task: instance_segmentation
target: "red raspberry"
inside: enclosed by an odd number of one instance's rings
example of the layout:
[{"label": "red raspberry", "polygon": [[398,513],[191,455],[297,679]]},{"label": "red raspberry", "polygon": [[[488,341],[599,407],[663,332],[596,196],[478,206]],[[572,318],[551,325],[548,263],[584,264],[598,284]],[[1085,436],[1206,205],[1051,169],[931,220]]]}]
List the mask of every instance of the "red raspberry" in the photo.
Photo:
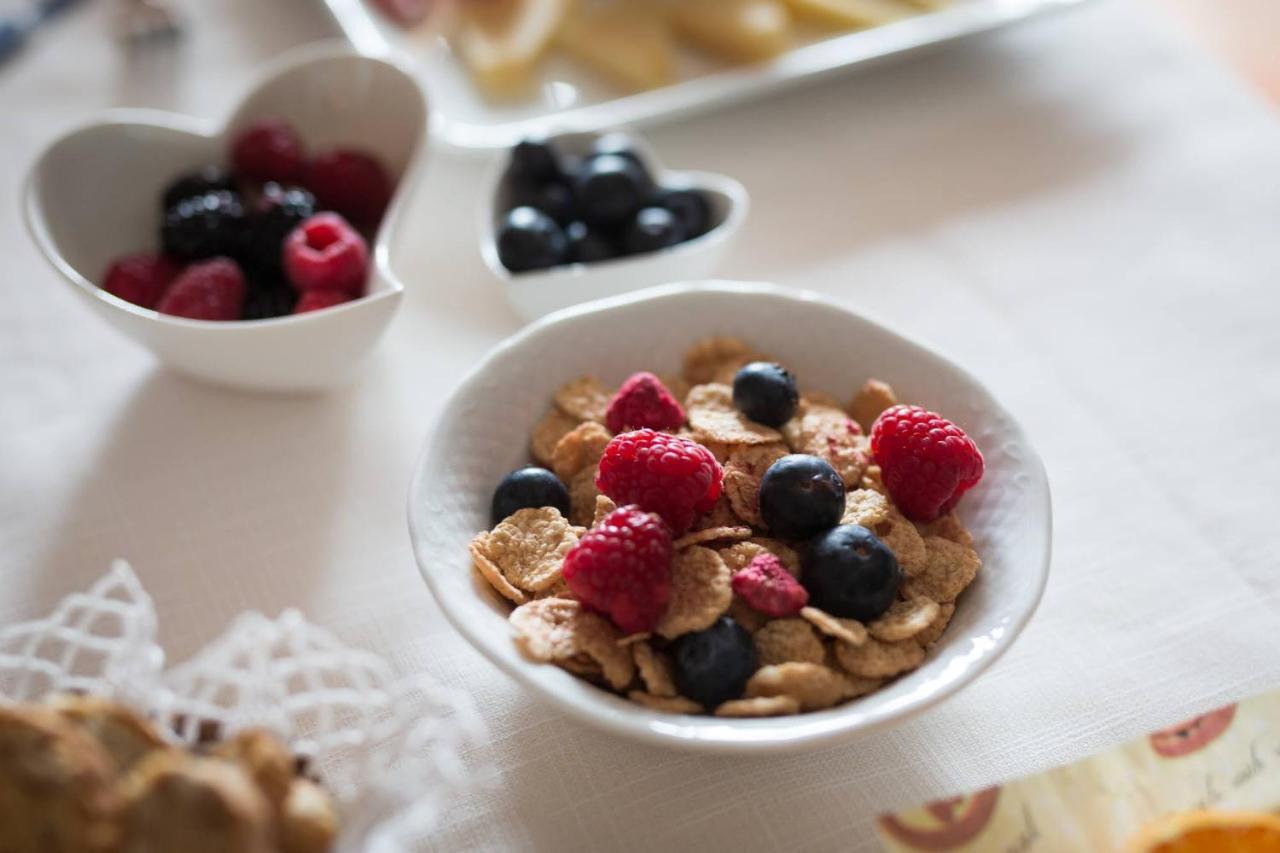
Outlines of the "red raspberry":
[{"label": "red raspberry", "polygon": [[596,478],[596,488],[619,504],[635,504],[662,517],[674,533],[681,534],[689,528],[696,514],[710,511],[721,494],[723,471],[709,450],[688,439],[648,429],[641,429],[615,436],[606,447]]},{"label": "red raspberry", "polygon": [[364,239],[337,213],[320,213],[306,220],[291,232],[286,239],[283,251],[284,264],[288,279],[298,291],[313,290],[342,290],[356,297],[363,292],[368,270],[368,250]]},{"label": "red raspberry", "polygon": [[605,614],[624,632],[630,634],[652,630],[664,613],[670,593],[673,548],[671,534],[661,518],[632,505],[616,509],[585,534],[566,556],[562,568],[563,576],[570,589],[588,608]]},{"label": "red raspberry", "polygon": [[786,569],[777,556],[768,553],[758,555],[744,568],[734,574],[731,580],[733,592],[753,609],[768,616],[778,618],[796,615],[808,602],[808,592]]},{"label": "red raspberry", "polygon": [[229,321],[240,319],[246,291],[245,279],[239,267],[231,259],[221,257],[190,265],[173,281],[155,309],[161,313],[192,319]]},{"label": "red raspberry", "polygon": [[131,303],[147,308],[154,308],[175,277],[179,274],[180,268],[175,262],[162,255],[154,253],[140,253],[116,259],[108,269],[104,277],[102,288],[112,294]]},{"label": "red raspberry", "polygon": [[959,427],[937,414],[917,406],[897,405],[885,410],[873,424],[870,440],[872,455],[881,468],[883,482],[894,502],[907,518],[924,522],[932,521],[952,510],[963,494],[979,482],[984,472],[984,460],[977,446]]},{"label": "red raspberry", "polygon": [[640,371],[628,378],[621,386],[610,402],[606,416],[606,425],[611,432],[620,433],[630,429],[647,428],[658,430],[676,430],[684,423],[685,413],[681,405],[654,374]]},{"label": "red raspberry", "polygon": [[293,314],[299,314],[331,307],[351,301],[352,297],[349,292],[329,289],[316,289],[303,291],[293,309]]},{"label": "red raspberry", "polygon": [[383,166],[371,156],[355,150],[339,148],[317,155],[308,166],[303,184],[315,194],[320,207],[336,211],[358,225],[373,225],[379,221],[393,194],[393,182]]},{"label": "red raspberry", "polygon": [[263,183],[273,181],[285,184],[296,183],[301,179],[304,168],[303,145],[295,130],[283,120],[270,118],[258,121],[248,126],[236,136],[232,146],[232,159],[235,170],[253,180]]}]

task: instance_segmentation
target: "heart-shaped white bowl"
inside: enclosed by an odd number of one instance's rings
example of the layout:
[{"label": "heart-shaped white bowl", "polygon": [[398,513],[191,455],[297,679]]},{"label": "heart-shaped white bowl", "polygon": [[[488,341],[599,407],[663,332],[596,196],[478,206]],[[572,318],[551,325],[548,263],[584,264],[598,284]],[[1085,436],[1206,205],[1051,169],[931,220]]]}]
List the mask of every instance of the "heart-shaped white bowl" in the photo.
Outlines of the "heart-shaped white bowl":
[{"label": "heart-shaped white bowl", "polygon": [[[117,110],[56,140],[38,158],[27,181],[24,208],[30,232],[50,262],[101,317],[179,372],[220,384],[254,390],[289,391],[316,389],[348,378],[384,330],[402,299],[404,288],[389,266],[388,247],[424,149],[428,110],[424,95],[412,76],[390,61],[359,56],[343,45],[318,44],[290,52],[264,70],[261,79],[222,127],[189,117],[146,110]],[[365,296],[342,306],[304,314],[251,322],[209,322],[163,315],[118,298],[95,285],[113,257],[158,247],[158,202],[162,189],[179,174],[207,164],[228,162],[228,142],[242,126],[264,117],[280,117],[293,124],[311,150],[339,144],[365,149],[383,161],[398,185],[372,247],[373,267]]]},{"label": "heart-shaped white bowl", "polygon": [[[628,737],[684,749],[747,753],[802,748],[894,725],[930,707],[967,684],[1008,649],[1035,610],[1047,579],[1051,546],[1051,499],[1043,466],[1020,426],[974,377],[935,352],[817,295],[762,285],[716,282],[661,287],[564,311],[534,324],[495,348],[452,394],[424,449],[411,488],[408,510],[410,532],[421,573],[449,621],[482,653],[539,698],[588,723]],[[518,652],[506,618],[510,608],[472,572],[467,545],[476,532],[487,528],[491,491],[504,474],[527,461],[530,432],[561,383],[588,373],[615,384],[636,370],[675,371],[688,344],[710,334],[736,335],[780,359],[797,373],[802,386],[847,398],[870,376],[890,381],[901,398],[940,411],[965,428],[986,455],[986,477],[960,502],[959,513],[975,537],[985,568],[963,596],[948,629],[921,667],[876,693],[831,710],[788,717],[738,720],[654,712],[593,686],[556,667],[529,661]]]},{"label": "heart-shaped white bowl", "polygon": [[[706,194],[711,210],[712,227],[706,234],[667,249],[589,264],[570,264],[549,269],[512,274],[499,260],[495,239],[495,226],[506,208],[507,194],[503,180],[508,161],[505,155],[498,157],[488,175],[480,212],[480,234],[482,254],[488,267],[503,286],[511,305],[528,321],[558,310],[589,301],[615,296],[672,281],[704,278],[713,272],[743,224],[749,209],[749,195],[740,181],[712,172],[666,170],[645,140],[633,131],[623,131],[633,139],[634,145],[661,186],[673,189],[699,189]],[[564,133],[548,139],[563,154],[573,158],[585,154],[603,133]]]}]

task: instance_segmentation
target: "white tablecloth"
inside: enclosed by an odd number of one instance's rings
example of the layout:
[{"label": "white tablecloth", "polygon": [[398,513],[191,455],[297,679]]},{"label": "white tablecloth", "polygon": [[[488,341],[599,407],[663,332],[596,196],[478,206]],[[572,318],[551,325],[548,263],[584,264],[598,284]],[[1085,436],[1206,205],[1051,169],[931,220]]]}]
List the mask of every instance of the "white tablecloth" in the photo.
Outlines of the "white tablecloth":
[{"label": "white tablecloth", "polygon": [[663,752],[594,732],[537,705],[450,631],[417,575],[404,528],[404,499],[417,448],[444,394],[463,370],[519,323],[481,268],[472,227],[479,164],[434,157],[395,255],[410,294],[361,383],[323,398],[253,397],[204,387],[168,374],[88,314],[33,249],[16,212],[21,177],[43,142],[101,107],[147,104],[217,117],[229,109],[260,59],[333,31],[313,0],[188,2],[197,24],[182,45],[129,62],[105,31],[110,3],[88,4],[48,30],[0,75],[0,608],[0,624],[44,613],[63,593],[86,586],[117,554],[130,558],[159,605],[162,639],[178,661],[244,610],[298,606],[346,639],[472,692],[488,720],[499,776],[492,790],[455,807],[437,849],[872,849],[871,818],[880,809],[971,788],[1071,759],[1224,701],[1280,685],[1277,496],[1280,492],[1280,122],[1261,99],[1160,24],[1109,2],[845,79],[652,133],[668,163],[735,174],[754,194],[752,217],[725,274],[820,289],[933,343],[973,370],[1023,419],[1048,464],[1057,510],[1052,578],[1038,615],[1009,655],[956,699],[892,732],[807,755],[738,760]]}]

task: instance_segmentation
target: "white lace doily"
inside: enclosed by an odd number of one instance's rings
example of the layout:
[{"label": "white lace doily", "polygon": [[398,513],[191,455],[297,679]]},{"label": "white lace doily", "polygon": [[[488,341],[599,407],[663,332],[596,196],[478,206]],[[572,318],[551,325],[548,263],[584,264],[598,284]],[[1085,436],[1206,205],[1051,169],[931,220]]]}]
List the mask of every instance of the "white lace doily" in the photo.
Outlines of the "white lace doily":
[{"label": "white lace doily", "polygon": [[116,561],[109,572],[85,592],[68,595],[47,618],[0,629],[0,701],[37,701],[49,694],[71,690],[117,698],[154,717],[179,740],[196,741],[201,724],[216,723],[225,735],[250,726],[268,728],[287,740],[296,754],[304,755],[340,804],[344,825],[337,852],[411,850],[416,840],[427,838],[446,802],[484,778],[482,728],[469,697],[442,688],[424,677],[397,678],[382,658],[347,646],[291,609],[274,619],[247,612],[187,663],[164,672],[164,653],[156,643],[157,621],[153,603],[126,562]]}]

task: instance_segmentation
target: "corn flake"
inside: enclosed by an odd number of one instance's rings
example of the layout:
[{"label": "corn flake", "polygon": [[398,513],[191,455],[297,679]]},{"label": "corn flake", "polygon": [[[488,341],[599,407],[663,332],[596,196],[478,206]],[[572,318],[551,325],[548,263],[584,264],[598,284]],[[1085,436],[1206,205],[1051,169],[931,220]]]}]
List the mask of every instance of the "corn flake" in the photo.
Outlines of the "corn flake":
[{"label": "corn flake", "polygon": [[[592,523],[592,527],[599,524],[605,517],[614,511],[617,507],[613,500],[607,496],[602,494],[596,494],[594,512]],[[594,487],[594,477],[591,485]]]},{"label": "corn flake", "polygon": [[893,553],[904,574],[910,578],[925,572],[928,562],[928,557],[925,542],[913,524],[895,508],[891,506],[887,517],[870,528]]},{"label": "corn flake", "polygon": [[829,462],[839,475],[848,489],[857,486],[870,459],[866,440],[857,424],[838,407],[811,404],[782,426],[782,435],[793,452],[817,456]]},{"label": "corn flake", "polygon": [[760,665],[772,665],[791,662],[822,663],[825,657],[825,648],[808,622],[796,617],[770,620],[753,634],[753,642]]},{"label": "corn flake", "polygon": [[731,387],[725,384],[714,383],[694,386],[686,397],[685,407],[689,423],[695,437],[700,442],[708,441],[729,444],[766,444],[781,441],[781,435],[778,431],[745,418],[734,406]]},{"label": "corn flake", "polygon": [[580,421],[553,407],[534,428],[531,440],[531,451],[534,458],[540,465],[550,466],[555,448],[561,439],[576,427]]},{"label": "corn flake", "polygon": [[551,461],[552,470],[561,481],[566,483],[583,470],[589,468],[595,471],[613,435],[604,426],[592,421],[585,421],[563,436],[553,450]]},{"label": "corn flake", "polygon": [[897,399],[892,387],[887,383],[874,378],[868,380],[855,395],[850,405],[850,412],[855,421],[859,423],[865,432],[869,434],[875,421],[883,411],[897,404]]},{"label": "corn flake", "polygon": [[915,524],[922,537],[938,536],[968,548],[973,548],[974,544],[972,536],[955,514],[951,512],[932,522]]},{"label": "corn flake", "polygon": [[558,389],[554,397],[555,405],[564,413],[580,421],[594,421],[603,424],[612,393],[595,378],[590,376],[585,376],[565,384]]},{"label": "corn flake", "polygon": [[940,606],[935,602],[921,595],[908,600],[895,602],[877,619],[867,624],[867,632],[876,639],[886,642],[895,642],[915,637],[935,622],[940,613]]},{"label": "corn flake", "polygon": [[817,663],[790,662],[776,665],[763,666],[752,675],[746,686],[746,698],[774,696],[790,696],[798,702],[803,712],[831,708],[842,701],[853,692],[853,686],[844,674]]},{"label": "corn flake", "polygon": [[474,568],[489,585],[502,596],[517,604],[522,604],[528,600],[528,596],[508,582],[500,570],[485,554],[480,544],[489,534],[482,533],[473,539],[469,546]]},{"label": "corn flake", "polygon": [[939,614],[932,624],[915,636],[914,640],[927,648],[937,642],[946,630],[956,609],[956,605],[952,603],[939,604]]},{"label": "corn flake", "polygon": [[719,717],[742,718],[782,716],[800,713],[800,703],[794,697],[783,695],[777,696],[761,696],[753,698],[730,700],[723,703],[715,709],[714,714]]},{"label": "corn flake", "polygon": [[572,671],[590,669],[580,656],[585,655],[596,662],[605,681],[616,690],[626,687],[634,677],[635,667],[630,649],[617,646],[618,630],[603,617],[585,610],[580,602],[564,599],[547,598],[529,602],[518,607],[509,615],[509,622],[517,632],[516,643],[533,660],[562,664]]},{"label": "corn flake", "polygon": [[477,536],[472,545],[472,553],[489,561],[511,585],[526,592],[536,592],[549,588],[560,579],[560,568],[566,554],[578,541],[578,537],[557,509],[549,507],[519,509],[488,533]]},{"label": "corn flake", "polygon": [[855,646],[861,645],[866,642],[868,635],[867,628],[858,620],[836,617],[816,607],[806,606],[800,612],[800,616],[825,635],[843,643]]},{"label": "corn flake", "polygon": [[678,695],[674,680],[673,666],[667,656],[654,650],[648,642],[641,641],[633,644],[631,649],[640,678],[649,693],[654,696],[670,698]]},{"label": "corn flake", "polygon": [[852,675],[867,679],[888,678],[917,668],[923,661],[925,654],[923,647],[913,639],[890,643],[869,638],[860,647],[838,642],[835,647],[835,653],[840,666]]},{"label": "corn flake", "polygon": [[724,526],[722,527],[712,527],[693,531],[673,541],[673,548],[678,551],[691,546],[714,541],[731,541],[748,539],[754,532],[750,527],[736,526]]},{"label": "corn flake", "polygon": [[705,547],[693,546],[676,553],[672,563],[671,593],[667,610],[654,631],[663,637],[671,640],[683,634],[707,628],[728,609],[733,598],[728,568],[716,552]]},{"label": "corn flake", "polygon": [[771,554],[777,557],[790,574],[798,577],[800,572],[800,558],[796,551],[781,541],[763,537],[755,537],[718,551],[730,569],[731,575],[747,567],[755,557],[765,554]]},{"label": "corn flake", "polygon": [[735,595],[732,600],[726,614],[750,634],[754,634],[769,621],[769,617],[753,609],[740,598]]},{"label": "corn flake", "polygon": [[755,527],[765,527],[759,509],[759,491],[763,476],[772,464],[787,454],[787,447],[779,442],[775,444],[733,446],[727,455],[724,465],[724,491],[735,514],[744,521]]},{"label": "corn flake", "polygon": [[953,602],[976,577],[981,567],[981,560],[972,548],[935,536],[924,539],[927,556],[925,570],[914,576],[908,577],[902,588],[902,595],[909,597],[923,596],[940,603]]},{"label": "corn flake", "polygon": [[644,691],[635,690],[628,693],[627,698],[634,702],[652,710],[676,714],[701,714],[704,710],[702,706],[687,698],[679,696],[671,697],[663,697],[655,696]]},{"label": "corn flake", "polygon": [[877,525],[888,520],[892,508],[886,496],[872,489],[858,488],[847,492],[845,498],[845,510],[840,524],[853,524],[872,529]]},{"label": "corn flake", "polygon": [[583,469],[569,481],[568,488],[570,499],[570,519],[573,524],[584,527],[594,525],[597,508],[597,498],[601,495],[595,484],[596,469],[592,466]]},{"label": "corn flake", "polygon": [[731,337],[711,337],[699,341],[692,345],[684,356],[682,372],[683,379],[692,386],[723,380],[727,373],[729,383],[740,368],[751,361],[767,359],[757,353],[742,339]]}]

